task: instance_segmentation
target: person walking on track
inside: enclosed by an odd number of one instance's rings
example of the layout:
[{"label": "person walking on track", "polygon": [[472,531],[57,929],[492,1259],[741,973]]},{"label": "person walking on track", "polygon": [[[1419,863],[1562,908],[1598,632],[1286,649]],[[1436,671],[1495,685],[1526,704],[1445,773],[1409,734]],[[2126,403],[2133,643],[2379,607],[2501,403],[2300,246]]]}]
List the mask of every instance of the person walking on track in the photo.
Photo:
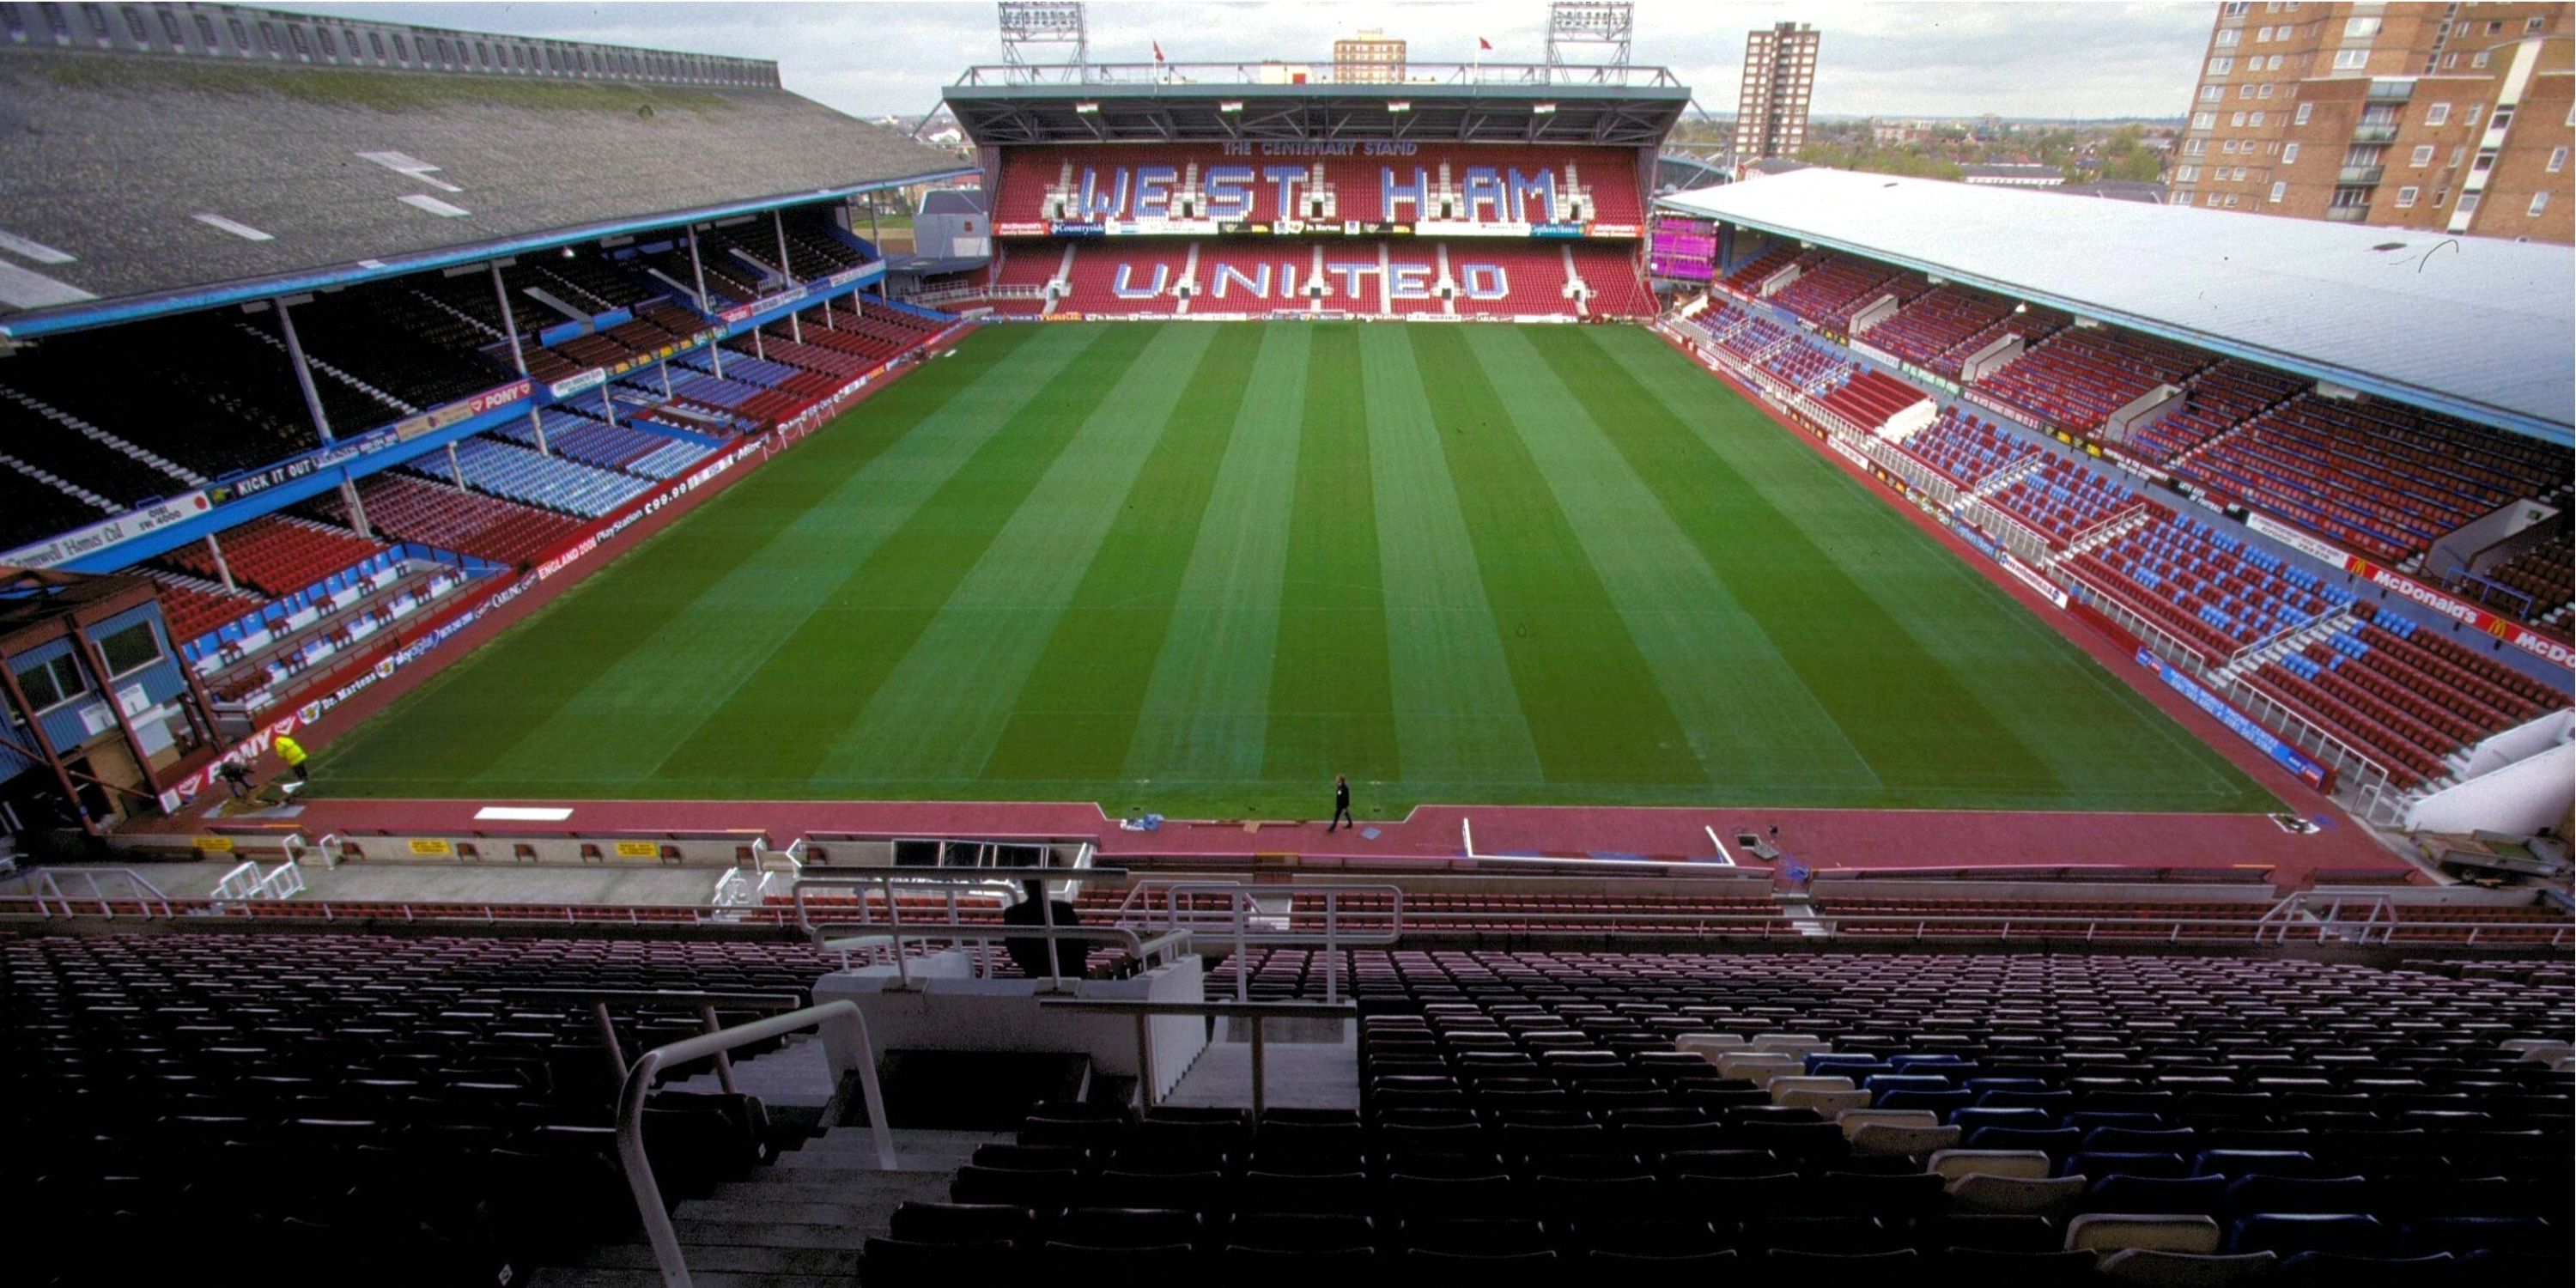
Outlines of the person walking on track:
[{"label": "person walking on track", "polygon": [[1335,805],[1333,821],[1328,826],[1328,833],[1335,831],[1340,825],[1347,823],[1356,828],[1356,823],[1350,810],[1351,795],[1346,776],[1337,774],[1335,789]]},{"label": "person walking on track", "polygon": [[309,754],[291,737],[281,735],[276,741],[275,749],[291,773],[299,783],[309,781],[309,772],[306,766]]}]

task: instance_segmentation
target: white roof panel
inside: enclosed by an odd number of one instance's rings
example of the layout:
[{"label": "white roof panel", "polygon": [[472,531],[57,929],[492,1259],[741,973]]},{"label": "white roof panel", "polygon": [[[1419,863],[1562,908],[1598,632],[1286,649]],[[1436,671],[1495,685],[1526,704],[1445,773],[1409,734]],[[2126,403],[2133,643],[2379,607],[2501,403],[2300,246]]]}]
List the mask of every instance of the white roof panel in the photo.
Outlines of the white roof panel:
[{"label": "white roof panel", "polygon": [[1664,206],[1826,245],[2561,443],[2576,439],[2576,250],[2564,246],[2136,203],[2071,201],[2053,194],[1817,168],[1667,196]]}]

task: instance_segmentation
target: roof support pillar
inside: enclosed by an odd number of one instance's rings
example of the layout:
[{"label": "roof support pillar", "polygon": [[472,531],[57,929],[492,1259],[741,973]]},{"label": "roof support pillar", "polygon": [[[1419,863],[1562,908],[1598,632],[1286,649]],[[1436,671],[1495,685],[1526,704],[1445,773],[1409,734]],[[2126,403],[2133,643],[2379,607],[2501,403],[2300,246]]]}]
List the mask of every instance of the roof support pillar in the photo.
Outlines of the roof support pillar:
[{"label": "roof support pillar", "polygon": [[495,293],[516,370],[522,377],[527,374],[520,337],[515,324],[514,312],[507,293],[500,260],[489,261],[489,267]]},{"label": "roof support pillar", "polygon": [[450,440],[446,446],[446,454],[454,484],[460,490],[466,490],[466,483],[462,476],[461,465],[454,440]]},{"label": "roof support pillar", "polygon": [[[796,283],[783,226],[783,213],[773,208],[773,221],[778,243],[780,271],[791,287]],[[796,314],[791,312],[788,316],[792,338],[801,343],[801,328],[798,324]]]},{"label": "roof support pillar", "polygon": [[374,534],[360,493],[354,482],[354,474],[344,466],[340,473],[339,488],[347,509],[352,527],[359,535],[372,538]]},{"label": "roof support pillar", "polygon": [[[527,376],[521,339],[515,324],[515,314],[509,299],[499,259],[488,264],[515,368],[521,377]],[[528,414],[537,449],[541,455],[552,455],[542,422],[532,399]]]},{"label": "roof support pillar", "polygon": [[277,297],[273,303],[299,386],[314,425],[322,443],[329,444],[335,440],[319,397],[310,368],[291,318],[288,302],[284,297]]},{"label": "roof support pillar", "polygon": [[228,590],[238,590],[215,534],[210,531],[205,538],[205,542],[219,576],[222,585]]},{"label": "roof support pillar", "polygon": [[713,314],[713,309],[707,291],[696,226],[692,224],[688,229],[688,242],[697,298],[697,305],[702,314]]}]

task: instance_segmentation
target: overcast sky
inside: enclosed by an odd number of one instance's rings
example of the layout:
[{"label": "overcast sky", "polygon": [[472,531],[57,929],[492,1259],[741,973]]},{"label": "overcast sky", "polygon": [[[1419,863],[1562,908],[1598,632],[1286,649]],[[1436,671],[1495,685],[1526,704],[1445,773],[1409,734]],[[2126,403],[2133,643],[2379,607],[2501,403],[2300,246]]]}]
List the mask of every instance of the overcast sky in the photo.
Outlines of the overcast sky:
[{"label": "overcast sky", "polygon": [[[1788,17],[1812,23],[1823,33],[1813,111],[1828,115],[2179,116],[2186,107],[2214,17],[2213,3],[1962,3],[1829,1],[1778,5],[1639,0],[1632,62],[1671,66],[1712,112],[1732,113],[1745,31]],[[940,87],[969,64],[1001,62],[993,3],[515,3],[427,2],[298,4],[285,0],[281,7],[423,24],[775,59],[789,89],[855,114],[919,113],[935,105]],[[1470,61],[1480,36],[1493,42],[1492,62],[1543,60],[1547,5],[1541,0],[1420,0],[1392,3],[1210,3],[1157,1],[1089,4],[1087,15],[1094,61],[1145,61],[1157,40],[1171,61],[1328,60],[1331,40],[1370,25],[1407,40],[1415,61]]]}]

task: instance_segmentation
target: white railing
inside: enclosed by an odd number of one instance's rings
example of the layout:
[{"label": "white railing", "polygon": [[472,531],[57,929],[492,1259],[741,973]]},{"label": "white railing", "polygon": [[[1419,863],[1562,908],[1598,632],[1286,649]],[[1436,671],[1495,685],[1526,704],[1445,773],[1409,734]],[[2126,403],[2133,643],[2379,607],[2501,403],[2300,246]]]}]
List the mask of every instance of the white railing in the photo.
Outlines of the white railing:
[{"label": "white railing", "polygon": [[711,906],[722,908],[754,907],[760,900],[759,884],[748,869],[737,867],[725,870],[718,878],[709,901]]},{"label": "white railing", "polygon": [[307,888],[303,872],[298,862],[291,860],[265,872],[256,861],[245,861],[226,873],[213,888],[212,898],[220,902],[276,901],[288,899]]},{"label": "white railing", "polygon": [[[110,918],[117,916],[117,904],[133,904],[142,917],[174,918],[172,900],[158,886],[131,869],[62,868],[40,867],[29,871],[23,879],[27,895],[33,899],[38,915],[80,916],[93,914]],[[76,896],[62,888],[66,879],[82,892]]]},{"label": "white railing", "polygon": [[[1188,952],[1191,938],[1185,931],[1150,937],[1127,927],[1061,926],[1055,924],[1054,899],[1039,899],[1040,924],[1024,925],[1001,923],[997,906],[993,920],[967,920],[960,896],[982,894],[1005,898],[1003,887],[1024,882],[1055,884],[1127,875],[1117,869],[1009,869],[982,876],[893,871],[870,875],[798,878],[793,889],[795,924],[818,948],[841,954],[845,970],[853,953],[888,952],[903,988],[912,988],[910,945],[933,943],[988,945],[1015,940],[1042,940],[1047,949],[1047,977],[1054,988],[1063,988],[1056,947],[1062,942],[1105,943],[1122,950],[1143,969],[1165,964]],[[934,892],[944,897],[939,917],[906,921],[901,894],[908,886],[912,893]],[[816,905],[815,895],[830,890],[857,891],[858,897],[845,913],[841,905]],[[979,973],[991,970],[987,954],[977,953],[973,965]],[[830,915],[830,920],[817,920],[817,911]]]},{"label": "white railing", "polygon": [[[1324,952],[1326,1000],[1338,1000],[1339,957],[1343,949],[1362,946],[1391,946],[1401,941],[1405,901],[1402,889],[1392,884],[1333,884],[1254,886],[1235,881],[1139,881],[1114,915],[1119,921],[1166,933],[1188,932],[1194,940],[1233,943],[1237,1002],[1248,1002],[1247,949],[1256,946],[1314,947]],[[1270,912],[1259,905],[1264,895],[1276,902],[1285,900],[1285,909]],[[1344,907],[1346,897],[1369,900],[1367,907]]]},{"label": "white railing", "polygon": [[1040,1000],[1041,1009],[1136,1017],[1141,1092],[1147,1108],[1153,1107],[1158,1079],[1154,1068],[1151,1019],[1160,1016],[1248,1019],[1250,1023],[1250,1089],[1254,1122],[1258,1124],[1266,1107],[1266,1038],[1263,1024],[1268,1019],[1338,1019],[1346,1022],[1357,1019],[1357,1004],[1346,1002],[1183,1002],[1070,998]]},{"label": "white railing", "polygon": [[[2294,929],[2302,935],[2313,925],[2318,943],[2337,941],[2365,944],[2388,944],[2400,921],[2395,903],[2385,893],[2314,893],[2302,891],[2289,895],[2264,913],[2257,923],[2256,942],[2287,943]],[[2358,904],[2362,916],[2356,921],[2346,916],[2346,904]],[[2322,911],[2317,905],[2320,898],[2326,901]],[[2475,943],[2475,930],[2471,931],[2470,942]]]},{"label": "white railing", "polygon": [[811,1028],[822,1028],[832,1069],[857,1073],[880,1169],[894,1171],[897,1160],[875,1064],[875,1054],[862,1011],[849,1000],[838,1000],[671,1042],[644,1052],[625,1073],[617,1108],[617,1151],[665,1288],[694,1288],[686,1257],[661,1194],[643,1139],[643,1113],[655,1079],[662,1067],[723,1054],[743,1046]]}]

